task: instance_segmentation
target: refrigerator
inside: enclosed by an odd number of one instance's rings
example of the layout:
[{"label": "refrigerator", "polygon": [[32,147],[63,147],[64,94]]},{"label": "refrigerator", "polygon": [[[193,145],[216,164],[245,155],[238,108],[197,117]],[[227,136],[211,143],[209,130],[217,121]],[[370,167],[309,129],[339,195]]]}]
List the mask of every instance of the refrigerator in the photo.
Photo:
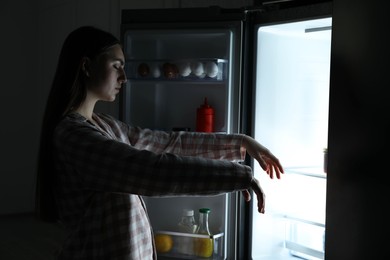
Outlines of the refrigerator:
[{"label": "refrigerator", "polygon": [[[308,5],[285,3],[276,1],[255,6],[232,9],[218,7],[121,10],[121,36],[126,62],[125,66],[128,81],[120,96],[120,116],[122,120],[134,126],[167,131],[197,131],[197,112],[206,101],[213,110],[213,132],[224,133],[243,133],[253,136],[270,149],[279,157],[286,171],[281,180],[270,180],[255,162],[249,158],[242,162],[251,166],[267,195],[266,214],[257,214],[255,196],[251,203],[246,203],[239,192],[223,194],[215,196],[144,197],[145,202],[154,232],[170,235],[173,239],[173,246],[169,252],[159,253],[159,259],[324,259],[326,176],[327,118],[329,87],[331,16],[331,2],[322,2]],[[210,208],[209,224],[214,246],[212,256],[204,258],[181,250],[183,241],[194,241],[196,236],[177,232],[183,209],[193,209],[198,222],[200,208]]]}]

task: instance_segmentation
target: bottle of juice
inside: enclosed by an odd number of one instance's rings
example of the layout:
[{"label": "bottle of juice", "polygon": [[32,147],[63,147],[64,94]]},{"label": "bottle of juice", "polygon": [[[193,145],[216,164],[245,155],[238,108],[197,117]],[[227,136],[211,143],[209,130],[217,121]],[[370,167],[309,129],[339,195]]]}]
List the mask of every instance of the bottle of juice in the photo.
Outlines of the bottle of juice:
[{"label": "bottle of juice", "polygon": [[212,234],[209,229],[209,225],[208,221],[209,217],[210,209],[206,208],[202,208],[200,209],[199,210],[199,218],[198,227],[196,233],[199,234],[203,235],[207,235],[209,237],[201,238],[195,238],[194,241],[194,251],[196,256],[207,258],[211,257],[213,253],[213,241]]}]

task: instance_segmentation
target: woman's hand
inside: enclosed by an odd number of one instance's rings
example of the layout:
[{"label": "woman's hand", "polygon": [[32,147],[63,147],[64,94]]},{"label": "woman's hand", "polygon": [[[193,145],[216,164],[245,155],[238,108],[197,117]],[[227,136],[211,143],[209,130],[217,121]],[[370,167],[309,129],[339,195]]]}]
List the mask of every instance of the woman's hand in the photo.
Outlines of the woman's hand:
[{"label": "woman's hand", "polygon": [[265,147],[251,137],[245,135],[243,139],[242,145],[250,156],[257,160],[260,165],[264,171],[268,174],[272,180],[275,172],[277,178],[280,179],[281,175],[284,171],[282,166],[277,158]]},{"label": "woman's hand", "polygon": [[[264,214],[265,212],[265,194],[262,189],[260,185],[258,180],[255,178],[253,178],[251,182],[251,188],[256,195],[257,196],[257,200],[258,212]],[[243,190],[242,193],[246,202],[248,202],[251,200],[251,196],[249,191],[247,190]]]},{"label": "woman's hand", "polygon": [[[242,146],[251,157],[258,161],[263,170],[268,174],[271,179],[273,179],[275,173],[278,179],[280,179],[281,175],[284,171],[282,166],[277,158],[265,147],[251,137],[245,135],[243,139]],[[257,200],[258,212],[264,214],[265,212],[265,194],[262,189],[259,182],[256,178],[253,178],[250,187],[257,196]],[[249,202],[251,200],[251,196],[249,190],[243,190],[242,193],[244,197],[245,201]]]}]

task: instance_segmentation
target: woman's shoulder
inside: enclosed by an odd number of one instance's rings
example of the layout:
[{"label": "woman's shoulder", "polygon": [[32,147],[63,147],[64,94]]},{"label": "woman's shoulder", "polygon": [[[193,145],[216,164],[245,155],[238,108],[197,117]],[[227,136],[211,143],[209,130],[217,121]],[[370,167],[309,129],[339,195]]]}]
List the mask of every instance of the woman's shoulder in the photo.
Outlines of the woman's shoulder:
[{"label": "woman's shoulder", "polygon": [[126,125],[125,123],[111,115],[104,113],[98,112],[100,113],[94,113],[94,117],[97,118],[99,119],[97,120],[101,120],[110,125],[117,125],[122,126]]},{"label": "woman's shoulder", "polygon": [[87,130],[89,130],[89,123],[88,123],[86,118],[81,115],[77,113],[70,113],[61,118],[61,119],[57,124],[54,129],[53,135],[57,141],[60,140],[66,140],[70,137],[75,136],[75,132],[78,136],[79,135]]},{"label": "woman's shoulder", "polygon": [[118,129],[122,129],[119,131],[127,131],[130,126],[127,124],[111,115],[104,113],[94,113],[94,117],[95,119],[103,121],[113,129],[116,129],[114,130],[118,131]]},{"label": "woman's shoulder", "polygon": [[119,120],[113,116],[109,114],[101,112],[95,112],[94,115],[99,118],[106,121],[116,121],[120,122],[120,120]]},{"label": "woman's shoulder", "polygon": [[58,126],[62,126],[62,127],[75,124],[76,123],[82,124],[87,122],[87,120],[85,117],[78,113],[70,113],[66,115],[59,121],[59,122]]}]

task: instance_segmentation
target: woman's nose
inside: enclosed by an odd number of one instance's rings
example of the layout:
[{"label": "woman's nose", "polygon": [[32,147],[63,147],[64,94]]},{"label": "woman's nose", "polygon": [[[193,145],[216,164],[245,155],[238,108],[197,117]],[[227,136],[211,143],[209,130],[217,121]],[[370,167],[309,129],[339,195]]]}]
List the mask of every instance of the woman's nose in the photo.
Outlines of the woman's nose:
[{"label": "woman's nose", "polygon": [[121,73],[121,78],[122,84],[126,83],[127,82],[127,78],[126,73],[124,68],[123,67],[121,71],[122,75]]}]

